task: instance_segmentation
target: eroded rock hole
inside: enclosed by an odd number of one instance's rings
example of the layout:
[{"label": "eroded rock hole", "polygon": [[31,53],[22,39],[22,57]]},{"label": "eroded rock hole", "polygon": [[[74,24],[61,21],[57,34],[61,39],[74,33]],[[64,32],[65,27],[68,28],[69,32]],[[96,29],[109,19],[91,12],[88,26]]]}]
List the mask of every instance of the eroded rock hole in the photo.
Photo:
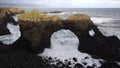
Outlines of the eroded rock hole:
[{"label": "eroded rock hole", "polygon": [[51,48],[46,48],[43,53],[40,53],[39,56],[42,56],[43,59],[49,61],[46,63],[50,64],[54,64],[59,67],[59,66],[62,67],[67,66],[72,68],[76,67],[76,66],[79,62],[80,66],[81,66],[81,65],[86,68],[87,66],[91,66],[96,65],[96,67],[97,67],[101,66],[100,62],[98,61],[100,60],[94,59],[89,55],[87,53],[83,53],[79,51],[78,50],[79,43],[80,43],[78,38],[73,32],[69,30],[61,29],[61,30],[54,32],[51,36]]},{"label": "eroded rock hole", "polygon": [[72,47],[73,50],[73,48],[76,49],[77,49],[79,44],[79,40],[77,36],[71,31],[69,30],[62,29],[58,31],[53,33],[51,37],[51,46],[52,48],[59,47],[63,47],[67,49],[67,47],[70,51]]}]

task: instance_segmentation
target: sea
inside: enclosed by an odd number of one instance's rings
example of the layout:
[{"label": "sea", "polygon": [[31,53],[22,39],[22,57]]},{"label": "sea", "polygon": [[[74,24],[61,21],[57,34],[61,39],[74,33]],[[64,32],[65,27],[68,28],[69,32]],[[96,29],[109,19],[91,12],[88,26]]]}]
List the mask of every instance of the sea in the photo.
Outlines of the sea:
[{"label": "sea", "polygon": [[[64,59],[65,60],[67,59],[73,63],[75,63],[70,66],[73,67],[78,63],[82,64],[86,68],[87,66],[91,66],[96,65],[95,68],[97,68],[101,66],[101,61],[105,62],[106,61],[102,59],[98,59],[92,58],[92,56],[86,53],[83,53],[77,50],[78,47],[80,43],[80,41],[76,35],[71,31],[69,30],[62,29],[55,32],[51,35],[51,48],[46,48],[43,53],[38,54],[38,56],[49,57],[56,58],[60,60],[64,63],[65,63]],[[64,19],[66,19],[71,16],[75,14],[85,14],[90,16],[94,24],[98,26],[99,30],[104,34],[102,35],[109,36],[113,36],[111,35],[117,36],[120,40],[120,8],[37,8],[42,12],[47,12],[47,15],[51,16],[56,15],[57,15],[63,18]],[[15,41],[21,36],[20,29],[19,25],[16,26],[12,24],[8,24],[7,27],[10,30],[11,34],[12,35],[6,35],[0,36],[0,41],[1,41],[5,44],[11,44]],[[94,36],[95,32],[92,30],[88,33],[92,36]],[[78,61],[79,62],[75,62],[71,59],[75,57],[76,57]],[[33,8],[25,8],[25,10],[26,12],[31,10]],[[49,13],[53,11],[59,11],[62,13]],[[13,18],[17,21],[19,15],[15,16]],[[52,62],[49,64],[56,64],[56,62]],[[88,64],[86,65],[85,65],[82,63],[85,62]],[[85,59],[83,58],[87,57],[90,59]],[[118,64],[120,64],[119,62]]]},{"label": "sea", "polygon": [[[114,35],[120,38],[120,8],[37,8],[42,12],[49,12],[47,13],[47,14],[51,16],[53,15],[57,15],[63,18],[64,19],[66,19],[71,16],[75,14],[85,14],[90,16],[92,21],[93,21],[93,23],[97,25],[100,30],[105,36],[109,36]],[[48,13],[51,12],[53,11],[59,11],[62,13]],[[33,8],[26,8],[26,11],[28,11],[32,9]]]},{"label": "sea", "polygon": [[118,36],[120,39],[120,8],[55,8],[51,9],[40,9],[40,11],[47,12],[56,11],[60,11],[63,13],[57,13],[59,14],[55,13],[48,13],[48,15],[58,15],[62,17],[64,19],[66,19],[70,16],[76,14],[86,14],[90,16],[92,21],[93,21],[94,24],[96,24],[103,34],[107,36],[114,35]]}]

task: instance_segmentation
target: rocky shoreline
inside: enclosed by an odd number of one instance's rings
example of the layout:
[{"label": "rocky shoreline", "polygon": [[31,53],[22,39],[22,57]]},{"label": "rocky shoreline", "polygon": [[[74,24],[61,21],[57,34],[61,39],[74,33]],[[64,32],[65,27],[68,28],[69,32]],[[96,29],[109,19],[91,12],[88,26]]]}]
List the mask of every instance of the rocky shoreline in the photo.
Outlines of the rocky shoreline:
[{"label": "rocky shoreline", "polygon": [[5,27],[7,27],[7,23],[11,23],[16,24],[18,23],[11,17],[17,14],[19,14],[24,13],[24,9],[20,8],[12,8],[8,7],[10,8],[6,8],[2,7],[4,8],[0,8],[0,35],[9,34],[10,34],[9,30]]},{"label": "rocky shoreline", "polygon": [[[19,12],[17,11],[13,11],[13,13],[11,14],[4,9],[1,8],[0,11],[1,16],[0,19],[0,36],[7,34],[11,34],[10,33],[6,26],[7,26],[7,23],[13,23],[14,25],[17,23],[19,23],[20,27],[21,37],[12,44],[8,45],[4,44],[1,42],[0,43],[0,60],[3,60],[1,61],[0,62],[0,67],[5,68],[49,68],[61,68],[65,67],[66,68],[70,68],[68,63],[67,65],[64,64],[60,61],[58,61],[58,65],[50,65],[49,63],[51,59],[44,59],[36,55],[43,52],[45,48],[50,48],[50,38],[53,33],[61,29],[68,29],[75,33],[80,41],[80,43],[78,49],[81,52],[90,54],[93,58],[106,60],[105,61],[105,62],[100,63],[103,65],[99,68],[119,68],[120,66],[115,62],[120,62],[120,40],[115,36],[113,36],[107,37],[102,34],[97,27],[91,20],[90,17],[84,14],[77,14],[70,17],[66,20],[64,20],[58,16],[49,16],[37,10],[33,10],[20,15],[18,18],[18,22],[15,21],[11,16]],[[75,68],[84,68],[81,64],[77,64]],[[92,37],[89,33],[90,30],[93,30],[95,33]],[[94,68],[94,66],[91,67],[89,66],[86,68]],[[63,66],[58,66],[61,65]],[[20,12],[21,14],[21,11]]]}]

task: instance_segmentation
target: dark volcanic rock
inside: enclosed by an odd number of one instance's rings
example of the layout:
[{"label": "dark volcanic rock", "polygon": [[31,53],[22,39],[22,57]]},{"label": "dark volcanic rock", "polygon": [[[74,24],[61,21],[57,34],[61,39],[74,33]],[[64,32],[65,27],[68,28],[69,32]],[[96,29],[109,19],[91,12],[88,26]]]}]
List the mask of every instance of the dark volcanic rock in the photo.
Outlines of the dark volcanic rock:
[{"label": "dark volcanic rock", "polygon": [[5,9],[4,11],[1,7],[0,10],[0,35],[9,34],[10,34],[10,33],[6,26],[7,26],[7,22],[5,22],[7,17],[7,13],[5,11]]},{"label": "dark volcanic rock", "polygon": [[61,13],[61,11],[51,11],[53,12],[48,12],[51,13]]},{"label": "dark volcanic rock", "polygon": [[106,62],[99,68],[120,68],[120,67],[117,63],[111,62]]},{"label": "dark volcanic rock", "polygon": [[[87,32],[80,37],[79,36],[80,40],[80,45],[78,49],[82,52],[85,52],[90,54],[94,56],[95,57],[99,58],[103,58],[105,60],[116,61],[120,61],[120,51],[119,50],[120,46],[119,48],[120,44],[120,40],[115,36],[106,37],[101,34],[102,33],[98,31],[98,28],[93,28],[93,29],[95,32],[95,36],[93,37],[89,35],[88,34]],[[97,29],[97,33],[96,31]]]},{"label": "dark volcanic rock", "polygon": [[75,66],[75,68],[84,68],[81,64],[77,63]]},{"label": "dark volcanic rock", "polygon": [[17,23],[12,17],[12,15],[19,14],[17,13],[22,13],[24,10],[16,8],[0,8],[0,35],[10,34],[10,33],[7,27],[7,23],[17,24]]},{"label": "dark volcanic rock", "polygon": [[19,50],[12,52],[8,52],[0,54],[0,68],[46,68],[48,67],[43,67],[43,65],[41,65],[38,57],[32,53],[28,51],[25,49],[19,49]]},{"label": "dark volcanic rock", "polygon": [[29,51],[29,47],[26,46],[30,46],[30,42],[29,42],[21,37],[21,38],[16,41],[16,42],[11,45],[5,45],[1,43],[0,44],[0,68],[48,68],[46,67],[42,67],[42,65],[41,65],[39,60],[41,59],[36,56],[36,55]]},{"label": "dark volcanic rock", "polygon": [[0,53],[3,53],[12,51],[16,51],[20,49],[25,48],[29,50],[29,46],[31,45],[29,41],[26,40],[22,37],[21,37],[12,44],[6,45],[8,44],[2,44],[4,43],[0,42]]},{"label": "dark volcanic rock", "polygon": [[2,35],[9,34],[10,34],[10,33],[8,29],[7,27],[6,29],[7,24],[4,23],[0,23],[0,37]]}]

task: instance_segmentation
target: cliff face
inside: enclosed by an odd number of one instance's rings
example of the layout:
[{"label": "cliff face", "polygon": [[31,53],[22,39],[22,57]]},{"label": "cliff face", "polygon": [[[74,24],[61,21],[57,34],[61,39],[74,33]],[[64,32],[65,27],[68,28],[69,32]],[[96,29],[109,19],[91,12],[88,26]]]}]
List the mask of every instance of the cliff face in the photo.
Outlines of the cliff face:
[{"label": "cliff face", "polygon": [[10,34],[10,33],[6,26],[7,26],[7,23],[10,23],[17,24],[13,18],[12,19],[12,15],[19,14],[19,13],[23,13],[25,11],[21,8],[0,8],[0,35]]}]

